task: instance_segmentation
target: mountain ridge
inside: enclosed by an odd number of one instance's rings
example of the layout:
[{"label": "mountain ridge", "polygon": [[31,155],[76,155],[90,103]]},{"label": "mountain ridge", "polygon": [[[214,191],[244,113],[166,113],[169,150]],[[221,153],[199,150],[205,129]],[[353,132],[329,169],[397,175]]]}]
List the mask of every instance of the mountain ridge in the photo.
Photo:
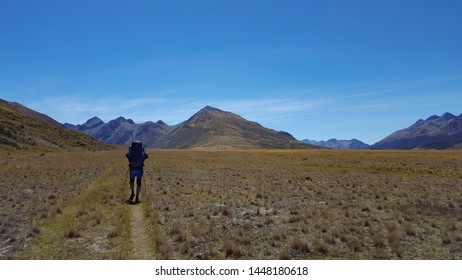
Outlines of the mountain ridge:
[{"label": "mountain ridge", "polygon": [[410,126],[404,129],[398,130],[371,146],[372,149],[441,149],[456,148],[458,144],[462,144],[462,113],[458,116],[447,112],[440,116],[433,115],[424,120],[420,119]]},{"label": "mountain ridge", "polygon": [[[133,140],[141,140],[148,147],[171,148],[243,148],[248,149],[271,148],[315,148],[320,146],[335,149],[367,149],[368,145],[356,139],[346,140],[338,140],[334,138],[324,141],[317,141],[305,139],[300,142],[287,132],[266,128],[256,122],[247,120],[236,114],[209,106],[204,107],[185,121],[175,125],[171,126],[160,120],[156,122],[150,121],[141,124],[137,124],[132,120],[121,116],[106,123],[96,116],[89,119],[83,124],[74,125],[69,123],[62,124],[46,115],[28,108],[18,103],[0,99],[0,106],[2,118],[0,122],[0,144],[18,148],[39,146],[54,147],[58,148],[80,146],[89,148],[93,145],[105,149],[100,142],[94,142],[80,134],[69,134],[65,128],[76,130],[106,143],[128,145]],[[433,115],[425,119],[420,119],[405,129],[398,130],[369,147],[373,149],[462,149],[462,114],[458,115],[447,112],[442,115]]]},{"label": "mountain ridge", "polygon": [[[249,121],[236,114],[216,108],[210,106],[206,106],[188,119],[174,127],[170,133],[159,143],[160,147],[202,148],[209,147],[228,148],[245,148],[249,149],[256,148],[311,148],[311,146],[305,145],[297,140],[287,132],[277,131],[264,127],[257,122]],[[184,140],[193,139],[192,143]]]},{"label": "mountain ridge", "polygon": [[206,106],[186,120],[176,125],[170,126],[160,120],[156,122],[149,121],[141,124],[136,124],[131,120],[120,117],[105,123],[95,116],[81,125],[66,124],[66,127],[78,130],[107,143],[128,145],[133,140],[142,140],[146,147],[169,148],[221,148],[225,149],[234,148],[252,149],[269,148],[279,148],[283,149],[290,148],[315,148],[297,140],[289,133],[266,128],[256,122],[247,120],[236,114],[210,106]]},{"label": "mountain ridge", "polygon": [[75,131],[67,129],[60,123],[46,115],[30,109],[18,103],[8,101],[0,99],[0,147],[3,149],[30,150],[28,149],[50,150],[76,148],[82,148],[90,150],[106,150],[111,148],[109,146],[85,134]]},{"label": "mountain ridge", "polygon": [[0,107],[4,110],[17,113],[24,116],[37,120],[41,121],[53,126],[62,128],[65,126],[47,115],[33,110],[19,103],[15,102],[11,102],[6,100],[0,99]]},{"label": "mountain ridge", "polygon": [[324,140],[318,141],[306,139],[302,140],[302,142],[313,145],[315,145],[323,147],[332,149],[347,150],[360,150],[369,149],[370,147],[371,146],[367,144],[355,138],[354,138],[350,140],[340,140],[333,138],[330,139],[324,142]]},{"label": "mountain ridge", "polygon": [[121,116],[106,123],[97,117],[93,117],[85,122],[84,124],[78,125],[73,125],[68,123],[64,124],[67,128],[74,129],[87,134],[94,138],[109,144],[128,145],[132,141],[136,139],[142,141],[148,147],[155,145],[159,138],[164,136],[170,129],[170,126],[161,121],[154,122],[150,121],[140,124],[136,124],[133,120],[125,118]]}]

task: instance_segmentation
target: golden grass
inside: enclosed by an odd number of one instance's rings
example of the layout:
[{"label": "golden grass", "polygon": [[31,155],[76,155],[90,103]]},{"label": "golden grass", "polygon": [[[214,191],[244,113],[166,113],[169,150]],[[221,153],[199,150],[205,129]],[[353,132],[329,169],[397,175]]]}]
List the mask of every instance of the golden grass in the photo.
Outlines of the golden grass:
[{"label": "golden grass", "polygon": [[[344,151],[318,150],[257,150],[253,151],[187,150],[150,150],[150,157],[146,162],[141,208],[144,212],[152,255],[167,259],[462,259],[462,153],[458,151]],[[1,171],[0,194],[5,202],[0,217],[0,252],[3,258],[76,259],[134,259],[130,233],[130,206],[124,203],[129,194],[128,184],[123,182],[126,170],[125,149],[106,152],[53,153],[44,155],[5,153],[0,163],[4,167]],[[19,195],[10,192],[10,183],[15,181]]]},{"label": "golden grass", "polygon": [[104,170],[110,166],[113,156],[110,152],[99,152],[97,157],[94,153],[78,150],[72,151],[48,152],[38,151],[30,152],[7,152],[0,149],[0,198],[2,202],[0,206],[0,259],[7,259],[12,258],[33,238],[38,235],[38,230],[45,221],[61,214],[71,198],[83,193],[88,187]]},{"label": "golden grass", "polygon": [[126,210],[130,206],[124,203],[125,195],[125,185],[120,175],[123,171],[121,164],[108,169],[92,183],[90,187],[81,194],[69,200],[63,208],[62,213],[44,223],[42,233],[27,246],[17,258],[22,259],[132,259],[130,232],[130,212]]},{"label": "golden grass", "polygon": [[146,169],[148,189],[148,209],[155,218],[152,222],[160,228],[158,237],[167,247],[165,258],[184,259],[424,259],[462,259],[462,236],[458,231],[462,226],[462,155],[460,151],[354,151],[298,150],[214,151],[200,150],[153,150]]},{"label": "golden grass", "polygon": [[74,150],[67,152],[2,152],[1,166],[0,195],[4,201],[0,207],[0,259],[22,258],[55,259],[108,259],[131,258],[130,231],[128,205],[124,205],[128,188],[128,184],[124,177],[126,173],[126,166],[120,151],[91,152],[79,150]]}]

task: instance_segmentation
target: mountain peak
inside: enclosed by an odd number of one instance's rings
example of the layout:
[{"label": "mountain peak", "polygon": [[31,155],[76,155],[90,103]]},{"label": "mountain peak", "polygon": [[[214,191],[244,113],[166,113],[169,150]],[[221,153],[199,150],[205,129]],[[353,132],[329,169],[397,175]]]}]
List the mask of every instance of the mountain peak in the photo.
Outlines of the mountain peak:
[{"label": "mountain peak", "polygon": [[215,107],[213,107],[208,105],[206,106],[199,111],[200,112],[206,111],[215,112],[226,112],[222,110]]},{"label": "mountain peak", "polygon": [[128,121],[123,117],[121,116],[117,118],[116,117],[115,121],[121,123],[119,122],[123,122]]},{"label": "mountain peak", "polygon": [[72,125],[66,124],[66,127],[71,128],[77,129],[78,130],[82,129],[87,130],[93,129],[101,126],[105,124],[101,119],[95,116],[91,118],[81,125],[74,126]]},{"label": "mountain peak", "polygon": [[199,125],[197,124],[204,122],[205,120],[209,120],[213,119],[216,120],[223,116],[229,117],[233,118],[238,116],[228,112],[227,112],[217,108],[209,106],[206,106],[203,108],[188,119],[187,122],[190,122],[190,125]]},{"label": "mountain peak", "polygon": [[95,116],[86,121],[86,123],[103,123],[103,121],[99,118]]},{"label": "mountain peak", "polygon": [[230,148],[312,148],[312,146],[306,145],[296,140],[293,136],[286,132],[273,130],[266,128],[255,122],[249,121],[234,113],[225,111],[210,106],[206,106],[187,120],[178,125],[164,138],[159,142],[159,146],[163,148],[167,147],[182,148],[210,148],[208,147]]},{"label": "mountain peak", "polygon": [[445,120],[449,120],[455,118],[456,116],[451,113],[447,112],[445,113],[440,117]]},{"label": "mountain peak", "polygon": [[424,121],[427,122],[438,119],[439,118],[441,118],[437,115],[433,115],[431,116]]}]

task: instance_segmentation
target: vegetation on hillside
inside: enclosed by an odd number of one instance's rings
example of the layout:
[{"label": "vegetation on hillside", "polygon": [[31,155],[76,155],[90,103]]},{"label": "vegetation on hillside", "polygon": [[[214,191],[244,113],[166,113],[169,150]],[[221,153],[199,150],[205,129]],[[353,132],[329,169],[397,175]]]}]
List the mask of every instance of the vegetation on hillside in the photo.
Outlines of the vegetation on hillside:
[{"label": "vegetation on hillside", "polygon": [[109,146],[84,134],[68,129],[50,124],[44,121],[24,115],[22,111],[18,111],[13,107],[6,106],[3,100],[0,104],[0,149],[6,149],[10,150],[14,149],[25,150],[31,149],[38,150],[44,150],[67,149],[77,147],[92,150],[111,149]]}]

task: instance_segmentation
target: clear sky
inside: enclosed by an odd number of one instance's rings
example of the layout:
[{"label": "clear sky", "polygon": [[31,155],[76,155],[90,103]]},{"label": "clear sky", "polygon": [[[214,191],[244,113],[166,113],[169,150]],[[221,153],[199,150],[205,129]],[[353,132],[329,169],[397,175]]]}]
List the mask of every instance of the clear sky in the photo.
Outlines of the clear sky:
[{"label": "clear sky", "polygon": [[458,115],[462,113],[462,1],[388,0],[341,1],[253,0],[126,0],[82,0],[76,1],[52,0],[0,0],[0,98],[21,103],[63,122],[79,124],[94,116],[108,121],[121,115],[137,122],[162,120],[173,125],[185,120],[206,105],[233,112],[270,128],[287,131],[299,139],[326,140],[330,138],[346,139],[357,138],[372,145],[396,130],[407,127],[419,119],[448,112]]}]

